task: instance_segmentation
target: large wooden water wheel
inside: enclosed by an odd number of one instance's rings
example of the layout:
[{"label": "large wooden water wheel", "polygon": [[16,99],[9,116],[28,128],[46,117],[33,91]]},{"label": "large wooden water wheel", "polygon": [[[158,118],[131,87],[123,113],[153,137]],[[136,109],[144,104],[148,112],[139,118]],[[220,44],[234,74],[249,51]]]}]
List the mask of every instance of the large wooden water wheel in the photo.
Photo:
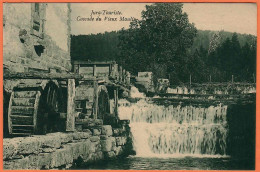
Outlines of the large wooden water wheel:
[{"label": "large wooden water wheel", "polygon": [[3,133],[4,137],[8,137],[9,136],[8,127],[8,111],[10,96],[7,91],[6,92],[4,87],[3,92]]},{"label": "large wooden water wheel", "polygon": [[59,101],[61,97],[58,86],[53,82],[49,82],[48,84],[44,84],[40,83],[31,85],[24,84],[20,84],[14,88],[11,94],[8,111],[8,123],[9,133],[12,135],[23,135],[42,134],[53,131],[57,130],[55,127],[55,122],[57,122],[59,117],[59,110],[60,106]]},{"label": "large wooden water wheel", "polygon": [[38,110],[38,114],[37,119],[39,128],[37,130],[38,133],[55,132],[64,130],[65,125],[62,126],[60,116],[62,109],[63,105],[62,102],[64,98],[59,87],[55,83],[51,82],[47,84],[43,92],[42,93]]}]

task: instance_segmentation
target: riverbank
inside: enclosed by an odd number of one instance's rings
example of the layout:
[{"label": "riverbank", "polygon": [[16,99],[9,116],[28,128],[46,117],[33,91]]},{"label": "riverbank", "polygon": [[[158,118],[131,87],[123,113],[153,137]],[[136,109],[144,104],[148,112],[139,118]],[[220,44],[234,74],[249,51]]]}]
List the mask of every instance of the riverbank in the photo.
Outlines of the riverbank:
[{"label": "riverbank", "polygon": [[90,129],[86,129],[82,132],[60,133],[50,133],[46,135],[35,135],[28,137],[5,138],[3,141],[4,169],[68,169],[74,167],[86,166],[88,164],[102,160],[112,159],[119,156],[127,156],[131,151],[131,139],[129,136],[129,128],[128,123],[125,119],[118,126],[113,128],[109,125],[94,126]]}]

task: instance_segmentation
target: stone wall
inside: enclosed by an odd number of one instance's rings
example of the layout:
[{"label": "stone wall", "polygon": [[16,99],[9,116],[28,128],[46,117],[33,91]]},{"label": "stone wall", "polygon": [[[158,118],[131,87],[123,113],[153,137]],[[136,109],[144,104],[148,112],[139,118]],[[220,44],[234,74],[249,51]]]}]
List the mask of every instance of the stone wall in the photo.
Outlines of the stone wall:
[{"label": "stone wall", "polygon": [[113,128],[109,125],[98,125],[90,127],[80,132],[64,133],[51,133],[43,136],[37,135],[26,137],[8,138],[3,140],[3,149],[4,169],[64,169],[69,168],[72,166],[80,166],[101,160],[113,158],[126,155],[129,153],[129,148],[131,148],[131,140],[129,136],[129,128],[127,123],[121,123],[120,127]]},{"label": "stone wall", "polygon": [[70,34],[71,30],[70,25],[70,4],[62,3],[57,4],[53,3],[44,4],[40,3],[40,18],[42,30],[42,35],[33,35],[33,7],[34,3],[4,3],[3,10],[3,56],[4,72],[12,72],[16,73],[36,71],[58,72],[69,71],[71,70],[70,55]]}]

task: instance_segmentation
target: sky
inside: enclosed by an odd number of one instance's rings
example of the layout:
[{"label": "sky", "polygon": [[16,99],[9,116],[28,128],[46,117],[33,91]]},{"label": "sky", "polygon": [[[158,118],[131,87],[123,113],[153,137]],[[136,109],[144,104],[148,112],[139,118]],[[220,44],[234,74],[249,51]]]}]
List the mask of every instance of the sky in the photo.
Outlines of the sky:
[{"label": "sky", "polygon": [[[189,18],[190,22],[195,24],[196,28],[202,30],[215,30],[213,31],[222,30],[233,32],[257,35],[257,8],[256,4],[252,3],[184,3],[183,11],[187,13]],[[141,11],[145,9],[145,5],[150,5],[146,3],[72,3],[71,7],[72,9],[72,35],[82,35],[102,33],[107,32],[119,30],[124,27],[125,28],[129,28],[130,20],[134,18],[141,19]],[[120,21],[120,17],[123,17],[129,19],[126,21]],[[96,21],[98,17],[102,21]]]}]

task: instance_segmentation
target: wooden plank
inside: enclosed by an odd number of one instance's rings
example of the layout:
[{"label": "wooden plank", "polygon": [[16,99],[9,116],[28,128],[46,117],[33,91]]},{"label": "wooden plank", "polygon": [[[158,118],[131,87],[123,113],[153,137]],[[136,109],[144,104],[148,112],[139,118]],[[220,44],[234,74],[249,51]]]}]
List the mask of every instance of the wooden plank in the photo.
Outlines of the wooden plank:
[{"label": "wooden plank", "polygon": [[117,87],[114,91],[114,105],[115,103],[114,110],[114,115],[117,116],[118,116],[118,89]]},{"label": "wooden plank", "polygon": [[92,84],[94,84],[94,100],[93,111],[94,119],[97,119],[98,107],[98,84],[96,81]]},{"label": "wooden plank", "polygon": [[12,109],[11,111],[12,107],[12,101],[13,103],[12,99],[14,98],[14,92],[12,92],[10,97],[8,111],[8,126],[9,134],[12,134],[12,124],[11,117],[12,111],[11,113]]},{"label": "wooden plank", "polygon": [[91,65],[98,64],[109,64],[107,65],[111,64],[115,64],[115,61],[108,61],[96,62],[92,62],[80,60],[76,60],[72,62],[74,65],[81,64],[87,64]]},{"label": "wooden plank", "polygon": [[12,124],[17,125],[22,125],[20,124],[25,125],[32,125],[33,123],[33,116],[11,116]]},{"label": "wooden plank", "polygon": [[32,72],[16,73],[4,72],[4,79],[36,79],[79,79],[83,78],[83,76],[75,73],[46,73],[36,72]]},{"label": "wooden plank", "polygon": [[12,106],[11,111],[12,116],[14,114],[24,115],[22,116],[26,115],[25,116],[31,115],[32,116],[34,112],[34,107],[17,106]]},{"label": "wooden plank", "polygon": [[93,76],[97,76],[97,72],[96,74],[97,71],[97,68],[95,64],[93,67]]},{"label": "wooden plank", "polygon": [[35,100],[34,109],[35,109],[33,115],[33,121],[34,129],[35,133],[37,129],[37,125],[38,121],[37,123],[38,115],[41,115],[39,114],[38,113],[39,103],[40,101],[41,93],[39,90],[38,93],[37,92]]},{"label": "wooden plank", "polygon": [[83,85],[81,85],[76,88],[75,100],[86,100],[93,101],[93,96],[94,98],[93,92],[94,94],[94,90],[93,86]]},{"label": "wooden plank", "polygon": [[36,91],[15,91],[14,94],[14,98],[34,98],[36,95]]},{"label": "wooden plank", "polygon": [[22,136],[28,136],[33,134],[31,133],[12,133],[12,135],[16,135],[19,136],[17,135]]},{"label": "wooden plank", "polygon": [[76,91],[75,86],[75,80],[73,79],[68,79],[68,89],[67,106],[67,114],[66,127],[66,131],[74,131],[75,129],[75,115],[74,117],[75,111],[75,89]]},{"label": "wooden plank", "polygon": [[42,82],[43,81],[35,83],[25,82],[21,82],[19,83],[18,88],[29,88],[27,87],[33,88],[37,88],[41,86]]},{"label": "wooden plank", "polygon": [[34,127],[34,125],[19,125],[15,124],[17,125],[12,125],[12,127]]},{"label": "wooden plank", "polygon": [[34,131],[31,129],[13,129],[13,132],[16,133],[31,133]]},{"label": "wooden plank", "polygon": [[119,66],[119,82],[122,82],[123,80],[123,70],[122,66]]},{"label": "wooden plank", "polygon": [[13,105],[16,106],[29,106],[33,107],[34,106],[35,98],[14,98],[13,101]]}]

